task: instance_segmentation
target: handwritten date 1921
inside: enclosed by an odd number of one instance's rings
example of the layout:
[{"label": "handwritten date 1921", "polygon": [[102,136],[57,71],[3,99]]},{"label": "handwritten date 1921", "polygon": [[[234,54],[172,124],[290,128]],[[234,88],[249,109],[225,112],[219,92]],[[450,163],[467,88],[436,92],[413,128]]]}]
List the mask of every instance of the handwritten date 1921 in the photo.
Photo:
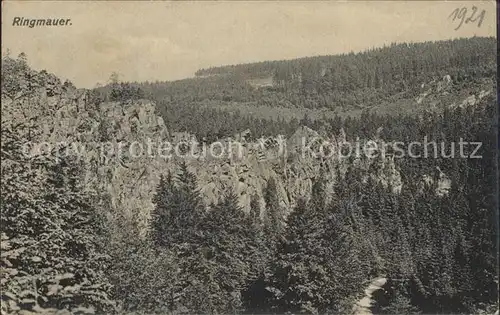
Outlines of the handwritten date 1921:
[{"label": "handwritten date 1921", "polygon": [[477,27],[481,27],[481,26],[485,17],[486,10],[482,10],[479,14],[478,12],[478,8],[473,5],[469,14],[467,7],[457,8],[450,14],[448,18],[452,18],[452,21],[459,21],[459,25],[454,29],[457,30],[464,24],[475,23],[477,22]]}]

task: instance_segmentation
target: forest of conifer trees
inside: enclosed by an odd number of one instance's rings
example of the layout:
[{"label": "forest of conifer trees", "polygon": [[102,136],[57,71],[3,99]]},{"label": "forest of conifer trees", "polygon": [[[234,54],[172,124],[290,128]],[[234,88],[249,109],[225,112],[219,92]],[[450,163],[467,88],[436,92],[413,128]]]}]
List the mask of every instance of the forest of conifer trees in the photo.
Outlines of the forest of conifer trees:
[{"label": "forest of conifer trees", "polygon": [[[198,313],[311,313],[316,314],[347,313],[364,282],[374,276],[385,274],[388,279],[384,301],[377,305],[381,314],[446,313],[474,313],[478,306],[494,303],[497,296],[496,236],[495,191],[496,174],[490,170],[495,168],[494,103],[493,98],[486,109],[467,111],[451,111],[422,118],[405,117],[402,121],[425,134],[439,134],[450,139],[466,135],[485,144],[483,160],[455,160],[401,160],[398,165],[405,176],[402,193],[397,195],[373,181],[363,182],[360,174],[353,167],[336,186],[330,202],[326,203],[324,178],[316,178],[310,200],[301,200],[294,209],[284,209],[277,203],[275,183],[270,179],[266,190],[264,210],[255,201],[248,215],[241,210],[234,194],[223,195],[217,205],[202,205],[196,182],[196,177],[183,166],[180,173],[162,179],[156,194],[151,236],[148,246],[153,257],[164,257],[166,263],[175,264],[178,275],[164,274],[164,279],[155,281],[163,290],[168,283],[170,302],[165,306],[170,311],[186,311]],[[456,182],[447,196],[437,196],[433,185],[419,191],[417,170],[431,169],[442,168]],[[139,285],[122,295],[132,310],[147,294]],[[418,139],[419,135],[405,128],[406,135],[393,134],[386,137],[400,136]],[[150,295],[150,311],[157,310],[156,295]],[[127,299],[133,296],[141,297],[136,301]]]},{"label": "forest of conifer trees", "polygon": [[[154,206],[145,236],[141,238],[138,223],[115,208],[110,196],[86,189],[83,184],[83,164],[71,158],[53,158],[52,154],[28,157],[21,150],[28,141],[42,140],[43,127],[31,122],[16,124],[2,117],[2,211],[1,256],[2,314],[51,313],[63,309],[72,314],[348,314],[371,278],[382,276],[387,279],[383,292],[376,296],[374,312],[382,314],[416,314],[420,313],[461,314],[492,312],[498,308],[497,136],[498,116],[495,96],[487,94],[478,106],[448,107],[418,115],[380,115],[367,110],[357,117],[310,120],[307,116],[300,120],[262,120],[249,116],[196,106],[199,100],[209,99],[216,89],[215,99],[249,101],[275,97],[274,105],[289,102],[303,107],[351,106],[407,93],[413,97],[415,85],[450,73],[456,88],[494,77],[491,45],[494,39],[473,38],[435,43],[404,44],[343,56],[308,58],[290,62],[274,62],[199,70],[199,78],[174,83],[114,83],[107,87],[90,91],[92,107],[111,100],[120,104],[148,97],[156,101],[167,125],[174,131],[185,131],[211,142],[249,128],[254,137],[282,134],[289,136],[301,125],[331,136],[345,131],[346,139],[368,138],[377,133],[385,141],[454,141],[461,138],[482,144],[480,159],[448,158],[395,158],[395,164],[402,177],[402,189],[399,193],[364,175],[351,160],[344,175],[339,171],[330,196],[326,186],[330,178],[314,177],[310,196],[298,200],[292,209],[279,202],[277,182],[271,176],[267,180],[262,203],[257,195],[252,196],[249,211],[243,211],[233,186],[214,203],[206,204],[197,176],[185,162],[180,162],[178,171],[168,170],[161,176],[152,199]],[[52,78],[29,69],[25,56],[2,58],[2,98],[12,100],[34,94],[34,85],[43,87],[48,83],[38,78]],[[219,83],[227,76],[255,77],[266,74],[286,83],[268,90],[256,90],[229,79],[230,88]],[[452,183],[447,195],[436,194],[440,171],[445,173]],[[422,174],[432,174],[429,183],[422,185]],[[301,82],[295,82],[296,71],[300,72]],[[370,171],[375,174],[378,163],[374,162]],[[67,91],[71,85],[56,83]]]},{"label": "forest of conifer trees", "polygon": [[[282,117],[257,118],[239,111],[239,104],[248,104],[255,107],[255,111],[262,110],[261,106],[278,107],[330,109],[345,113],[349,116],[359,116],[352,111],[378,111],[377,105],[388,103],[397,103],[417,96],[421,91],[421,85],[437,81],[448,75],[453,83],[453,92],[479,87],[486,82],[494,82],[496,76],[495,39],[477,37],[426,43],[395,44],[354,54],[312,57],[283,61],[275,61],[202,69],[197,72],[198,77],[171,82],[130,82],[114,83],[94,90],[96,103],[106,100],[115,101],[145,97],[158,103],[158,111],[174,131],[188,131],[200,138],[214,139],[232,135],[248,128],[256,138],[281,134],[292,134],[298,127],[300,118],[287,121]],[[249,80],[267,76],[274,78],[272,87],[255,88],[249,84]],[[227,105],[231,112],[216,106],[205,106],[211,102]],[[321,126],[319,121],[312,128],[318,131]],[[227,120],[236,122],[230,125],[225,124]],[[303,124],[310,125],[306,118]]]}]

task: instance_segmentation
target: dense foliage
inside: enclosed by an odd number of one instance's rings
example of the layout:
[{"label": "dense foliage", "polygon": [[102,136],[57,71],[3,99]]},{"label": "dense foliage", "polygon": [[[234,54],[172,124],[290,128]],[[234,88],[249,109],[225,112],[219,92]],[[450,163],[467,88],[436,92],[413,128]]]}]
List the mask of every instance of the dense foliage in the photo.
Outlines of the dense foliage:
[{"label": "dense foliage", "polygon": [[[470,38],[435,42],[395,44],[362,52],[339,55],[311,57],[282,61],[268,61],[264,62],[203,69],[197,72],[198,77],[171,82],[154,82],[132,83],[142,89],[148,98],[175,104],[199,103],[208,100],[228,102],[287,107],[326,108],[341,108],[348,109],[369,107],[387,100],[397,100],[414,96],[418,93],[420,85],[449,74],[453,81],[465,84],[474,84],[478,78],[486,77],[494,79],[496,71],[496,42],[494,38]],[[261,78],[269,78],[272,83],[260,85],[252,82]]]},{"label": "dense foliage", "polygon": [[[259,90],[245,99],[251,101],[253,97],[261,102],[271,102],[277,106],[285,104],[301,107],[339,107],[366,106],[394,96],[415,95],[416,88],[423,83],[429,82],[436,77],[441,77],[448,74],[456,81],[473,81],[475,77],[487,76],[495,78],[495,38],[471,38],[436,42],[392,44],[386,47],[373,49],[362,52],[331,56],[308,57],[289,61],[273,61],[213,68],[199,70],[196,74],[200,76],[208,76],[212,80],[221,77],[221,85],[225,88],[224,81],[234,78],[246,83],[248,79],[272,77],[273,84],[272,93]],[[242,89],[229,89],[237,93]],[[209,84],[205,89],[210,91]],[[210,98],[210,94],[203,98]]]},{"label": "dense foliage", "polygon": [[[285,121],[285,117],[269,117],[262,119],[240,111],[242,105],[253,107],[260,112],[264,106],[272,108],[327,109],[350,116],[387,104],[393,104],[413,98],[423,91],[421,85],[437,81],[448,75],[453,83],[453,92],[480,86],[483,81],[495,82],[496,61],[495,38],[473,38],[421,43],[401,43],[357,53],[329,56],[321,56],[282,61],[271,61],[198,70],[197,77],[171,82],[134,82],[124,83],[112,82],[108,85],[92,90],[96,101],[116,100],[121,101],[143,97],[153,100],[157,103],[159,112],[172,131],[189,131],[199,138],[214,139],[233,135],[248,128],[255,137],[279,134],[287,135],[297,129],[298,120]],[[263,86],[253,83],[261,78],[269,78],[271,83]],[[226,124],[232,120],[235,124]]]},{"label": "dense foliage", "polygon": [[[22,147],[29,141],[41,141],[41,127],[27,122],[15,124],[7,116],[2,115],[1,134],[1,219],[2,223],[1,242],[2,253],[1,258],[2,313],[12,314],[20,311],[53,314],[58,310],[62,314],[84,314],[113,311],[115,302],[109,297],[109,290],[111,285],[104,275],[104,269],[108,262],[108,257],[103,249],[101,216],[94,206],[94,196],[85,192],[82,186],[82,166],[79,160],[71,156],[62,157],[54,152],[36,155],[25,154]],[[7,58],[2,60],[2,76],[9,87],[9,95],[28,94],[34,90],[29,79],[34,73],[27,66],[24,58],[15,59]],[[37,74],[39,79],[44,79],[44,74]]]},{"label": "dense foliage", "polygon": [[[295,209],[284,209],[277,200],[276,183],[271,179],[264,193],[265,207],[262,218],[260,206],[254,199],[250,213],[246,214],[240,209],[233,193],[223,197],[217,205],[206,205],[208,210],[202,211],[194,175],[183,165],[180,174],[162,180],[158,189],[150,243],[154,251],[170,265],[170,271],[162,273],[167,279],[170,299],[163,310],[183,312],[228,313],[239,312],[262,313],[345,313],[350,311],[353,302],[362,291],[364,283],[374,276],[385,275],[389,280],[378,306],[380,313],[473,313],[495,303],[497,295],[496,224],[496,173],[491,171],[496,167],[495,143],[496,113],[494,100],[491,96],[486,107],[450,110],[421,117],[401,117],[408,128],[392,128],[383,135],[388,139],[401,138],[416,142],[424,135],[429,135],[431,140],[466,138],[470,141],[482,142],[482,159],[412,159],[408,158],[397,160],[398,168],[404,176],[403,189],[399,195],[372,180],[362,181],[363,174],[353,167],[334,187],[334,195],[326,202],[325,178],[317,178],[309,200],[300,200]],[[454,182],[447,195],[435,194],[440,173],[435,169],[443,170]],[[382,124],[392,122],[381,117],[371,116],[368,125],[375,121]],[[132,291],[150,289],[134,287],[125,297],[146,295]],[[431,174],[434,180],[425,184],[422,180],[422,173]],[[158,304],[150,303],[146,311],[161,311]],[[139,302],[126,297],[126,305],[135,306]],[[355,125],[368,122],[353,119]],[[284,212],[291,212],[285,219]]]},{"label": "dense foliage", "polygon": [[[210,77],[169,83],[120,84],[94,90],[93,101],[126,101],[150,95],[160,101],[169,126],[211,140],[248,129],[255,135],[291,134],[299,125],[309,126],[325,135],[335,135],[343,131],[348,139],[379,137],[387,141],[433,141],[458,142],[461,137],[469,142],[482,142],[481,158],[403,158],[395,160],[397,170],[402,174],[403,188],[399,194],[369,178],[353,165],[334,185],[332,194],[327,196],[326,177],[315,178],[311,196],[289,209],[279,202],[276,180],[270,177],[263,193],[264,204],[254,195],[249,214],[242,210],[234,193],[230,191],[215,204],[204,204],[194,173],[183,163],[178,173],[162,177],[153,199],[155,205],[146,239],[140,239],[136,222],[119,211],[108,211],[106,221],[97,206],[113,208],[105,196],[90,195],[82,186],[82,165],[71,157],[55,159],[53,154],[32,156],[22,155],[22,145],[37,136],[36,130],[2,120],[2,224],[1,257],[2,313],[25,311],[53,313],[57,309],[65,309],[67,313],[267,313],[348,313],[370,278],[383,275],[388,278],[384,295],[378,297],[377,311],[384,313],[473,313],[494,308],[498,297],[497,236],[497,115],[495,99],[490,94],[474,106],[450,108],[421,115],[386,116],[365,111],[359,117],[293,121],[268,121],[198,106],[197,102],[212,98],[227,101],[263,100],[270,95],[278,100],[275,104],[293,103],[308,107],[310,102],[325,106],[332,100],[349,106],[402,93],[413,93],[412,86],[435,77],[450,73],[454,81],[471,82],[491,75],[490,39],[474,38],[443,42],[393,46],[364,53],[333,57],[323,57],[203,70],[197,74]],[[2,93],[12,100],[29,95],[34,86],[47,86],[48,93],[62,85],[52,76],[31,71],[23,57],[2,59]],[[258,90],[233,78],[240,77],[245,80],[266,74],[273,76],[278,86]],[[435,193],[443,172],[453,183],[446,195]],[[376,175],[378,162],[374,162],[370,172]],[[430,175],[430,180],[422,181],[423,174]]]}]

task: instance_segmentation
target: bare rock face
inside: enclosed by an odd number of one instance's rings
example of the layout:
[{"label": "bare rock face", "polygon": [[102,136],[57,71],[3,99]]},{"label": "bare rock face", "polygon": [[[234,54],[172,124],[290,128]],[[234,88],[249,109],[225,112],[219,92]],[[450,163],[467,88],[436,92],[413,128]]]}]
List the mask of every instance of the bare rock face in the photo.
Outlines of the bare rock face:
[{"label": "bare rock face", "polygon": [[[161,150],[166,143],[174,147],[182,142],[195,141],[194,137],[188,134],[170,133],[162,118],[156,115],[155,105],[149,101],[137,101],[126,103],[104,103],[99,105],[91,104],[88,100],[87,91],[61,85],[59,81],[49,76],[50,84],[33,88],[31,93],[14,98],[3,95],[2,121],[12,125],[20,123],[28,124],[33,132],[30,154],[40,154],[42,147],[61,147],[81,159],[85,166],[85,186],[88,191],[102,197],[106,195],[111,211],[118,211],[137,222],[143,232],[147,232],[148,222],[153,205],[152,201],[161,174],[177,173],[179,158],[166,156]],[[279,136],[248,142],[248,131],[244,131],[234,137],[221,140],[221,144],[236,146],[235,154],[215,157],[210,154],[203,155],[201,144],[195,147],[195,155],[184,157],[189,169],[197,175],[200,190],[207,204],[216,203],[226,190],[232,189],[237,195],[244,210],[248,212],[251,197],[256,194],[264,207],[263,195],[267,182],[271,178],[275,179],[281,206],[291,210],[298,198],[309,196],[315,178],[322,176],[328,181],[329,190],[335,182],[341,181],[347,169],[347,160],[340,159],[334,153],[326,157],[303,153],[305,144],[314,143],[309,148],[315,153],[326,142],[331,149],[346,140],[344,132],[330,139],[322,139],[317,132],[307,127],[302,127],[289,139]],[[376,162],[381,164],[378,173],[370,175],[380,182],[392,186],[396,194],[401,188],[401,178],[391,158]],[[363,160],[355,164],[368,173],[371,161]]]},{"label": "bare rock face", "polygon": [[454,82],[450,75],[445,75],[444,77],[435,79],[427,83],[421,84],[421,91],[418,96],[414,99],[416,103],[423,108],[434,111],[437,110],[441,110],[446,107],[454,109],[459,108],[475,107],[486,97],[493,93],[495,83],[488,79],[483,79],[473,84],[465,86],[462,86],[460,82]]},{"label": "bare rock face", "polygon": [[478,99],[481,100],[485,97],[491,94],[491,91],[489,91],[481,90],[478,96]]},{"label": "bare rock face", "polygon": [[453,82],[450,75],[445,75],[440,82],[438,82],[436,91],[438,92],[442,92],[444,90],[448,89],[453,83]]},{"label": "bare rock face", "polygon": [[422,104],[426,100],[432,96],[439,96],[446,95],[450,92],[453,85],[453,81],[450,75],[446,75],[441,79],[436,79],[432,81],[427,84],[422,84],[421,89],[423,90],[415,100],[417,104]]},{"label": "bare rock face", "polygon": [[419,190],[422,194],[424,190],[429,188],[434,189],[434,192],[437,196],[442,197],[448,195],[451,188],[452,182],[450,178],[443,172],[437,167],[436,169],[437,173],[433,176],[428,174],[424,174],[421,180]]},{"label": "bare rock face", "polygon": [[473,106],[475,105],[477,101],[475,95],[472,95],[468,97],[461,103],[460,107],[464,108],[469,106]]}]

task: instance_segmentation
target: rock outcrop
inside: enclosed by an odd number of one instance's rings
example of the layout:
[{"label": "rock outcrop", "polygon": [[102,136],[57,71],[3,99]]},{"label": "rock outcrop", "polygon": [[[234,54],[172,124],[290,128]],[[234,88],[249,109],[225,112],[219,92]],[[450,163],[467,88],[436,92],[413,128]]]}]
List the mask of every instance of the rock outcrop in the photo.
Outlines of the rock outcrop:
[{"label": "rock outcrop", "polygon": [[[188,154],[181,158],[164,154],[165,144],[181,151],[189,149],[196,139],[188,134],[170,133],[162,118],[156,114],[156,107],[151,101],[93,104],[89,101],[88,92],[63,85],[57,81],[53,84],[35,87],[28,93],[15,99],[2,94],[2,121],[14,125],[18,123],[28,124],[33,132],[30,154],[39,154],[43,148],[56,146],[68,150],[82,160],[85,166],[86,189],[98,195],[107,195],[111,207],[138,222],[142,232],[146,230],[153,205],[152,200],[161,174],[175,173],[181,160],[185,160],[189,169],[197,175],[199,186],[207,204],[216,203],[224,192],[231,188],[236,193],[244,210],[248,212],[251,195],[258,195],[263,206],[263,192],[269,179],[274,178],[277,184],[280,203],[287,209],[291,209],[299,197],[307,198],[311,191],[314,179],[321,176],[327,180],[330,190],[334,182],[341,180],[347,169],[348,160],[339,158],[339,146],[345,139],[345,133],[329,139],[323,138],[315,131],[303,126],[289,139],[280,136],[263,139],[253,142],[247,141],[248,131],[220,141],[219,151],[225,146],[226,154],[219,157],[210,150],[212,144],[197,144],[192,147],[194,154]],[[386,186],[391,186],[396,194],[401,188],[401,177],[391,158],[379,159],[378,171],[370,175],[368,171],[373,160],[356,158],[355,165]],[[209,149],[207,154],[202,154],[205,146]],[[228,148],[232,148],[234,154],[227,154]],[[327,153],[320,155],[322,146]]]},{"label": "rock outcrop", "polygon": [[471,106],[476,106],[482,99],[491,94],[496,83],[491,81],[490,79],[484,78],[469,86],[457,88],[458,82],[454,82],[450,75],[446,75],[439,79],[435,79],[430,82],[421,85],[421,93],[414,99],[416,104],[423,108],[433,110],[439,110],[446,107],[455,108],[459,107],[464,108]]}]

